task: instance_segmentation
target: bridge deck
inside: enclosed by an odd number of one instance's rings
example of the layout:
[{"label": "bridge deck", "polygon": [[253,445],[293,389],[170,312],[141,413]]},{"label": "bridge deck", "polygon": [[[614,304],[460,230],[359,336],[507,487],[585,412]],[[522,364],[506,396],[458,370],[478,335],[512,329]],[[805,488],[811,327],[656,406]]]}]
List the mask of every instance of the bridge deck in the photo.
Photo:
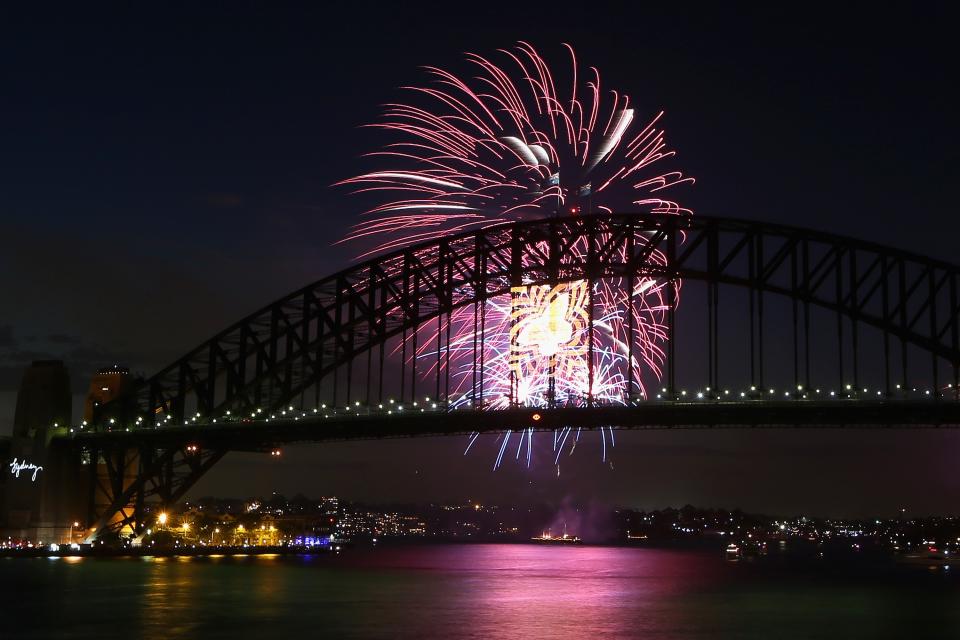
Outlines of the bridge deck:
[{"label": "bridge deck", "polygon": [[252,420],[124,430],[79,432],[59,437],[79,443],[99,443],[168,446],[190,442],[233,450],[258,450],[281,443],[312,442],[451,435],[527,429],[550,430],[571,426],[587,429],[610,427],[619,429],[726,428],[960,428],[960,404],[952,402],[785,401],[781,402],[733,402],[645,403],[639,406],[616,406],[543,409],[519,409],[496,411],[463,410],[455,411],[410,409],[402,411],[366,413],[354,411],[323,415],[311,413],[290,418]]}]

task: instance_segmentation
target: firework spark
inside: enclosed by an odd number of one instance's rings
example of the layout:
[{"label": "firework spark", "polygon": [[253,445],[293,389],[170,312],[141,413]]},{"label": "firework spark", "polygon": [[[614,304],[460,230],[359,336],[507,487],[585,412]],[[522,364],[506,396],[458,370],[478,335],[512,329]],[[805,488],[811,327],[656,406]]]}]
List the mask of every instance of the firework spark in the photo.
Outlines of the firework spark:
[{"label": "firework spark", "polygon": [[[599,72],[593,66],[582,72],[572,47],[565,45],[571,62],[562,82],[532,46],[522,41],[510,50],[499,50],[497,61],[473,53],[465,56],[474,73],[463,77],[437,67],[426,67],[429,85],[404,87],[414,96],[409,103],[386,104],[381,121],[369,126],[385,131],[393,139],[383,148],[366,155],[380,167],[338,183],[380,197],[380,203],[364,212],[364,220],[352,228],[344,241],[373,240],[364,256],[507,221],[622,210],[672,215],[692,213],[664,194],[668,189],[694,181],[678,171],[657,169],[676,153],[668,149],[660,122],[663,112],[642,120],[627,94],[602,88]],[[621,403],[646,395],[645,382],[660,378],[666,342],[666,288],[680,284],[636,277],[632,294],[620,279],[515,288],[508,297],[487,299],[478,328],[476,309],[460,308],[452,314],[453,337],[446,346],[448,365],[459,390],[452,404],[503,408],[513,405],[540,406]],[[495,467],[501,464],[513,435],[520,436],[515,457],[531,461],[533,430],[523,429],[503,432]],[[555,463],[579,441],[579,431],[565,428],[553,433]],[[479,394],[473,379],[475,346],[482,334],[483,383]],[[441,339],[427,334],[412,357],[430,358],[430,341]],[[604,461],[614,441],[612,430],[601,435]],[[665,265],[666,257],[654,250],[649,259]],[[593,306],[592,341],[588,318]],[[586,252],[585,245],[572,250]]]}]

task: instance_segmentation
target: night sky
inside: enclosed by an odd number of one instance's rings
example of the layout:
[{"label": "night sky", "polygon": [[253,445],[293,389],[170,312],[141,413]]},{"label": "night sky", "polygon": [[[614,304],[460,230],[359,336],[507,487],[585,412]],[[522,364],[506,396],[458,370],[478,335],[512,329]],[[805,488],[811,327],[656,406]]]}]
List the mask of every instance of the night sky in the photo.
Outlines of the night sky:
[{"label": "night sky", "polygon": [[[97,12],[48,9],[29,15],[0,11],[0,435],[11,431],[15,393],[23,370],[33,359],[62,358],[69,366],[77,399],[75,417],[94,368],[119,362],[148,375],[249,312],[347,265],[356,251],[331,244],[343,236],[362,206],[331,184],[360,171],[358,156],[383,141],[376,132],[358,128],[376,118],[380,104],[400,98],[399,86],[422,81],[421,64],[461,68],[463,51],[489,53],[523,38],[559,64],[567,61],[560,42],[571,42],[583,63],[598,67],[606,84],[626,90],[644,115],[665,109],[667,137],[685,173],[698,178],[682,201],[699,213],[792,224],[858,237],[957,262],[958,105],[954,19],[934,3],[877,13],[880,5],[812,7],[765,11],[728,6],[708,11],[589,3],[569,14],[542,3],[512,3],[507,10],[468,2],[423,9],[398,2],[382,9],[355,2],[336,7],[238,3],[197,10],[190,2],[154,10],[134,3]],[[191,494],[241,496],[277,491],[380,501],[453,500],[577,502],[649,508],[690,503],[784,514],[889,515],[903,506],[916,513],[958,513],[960,432],[622,432],[610,466],[600,462],[599,439],[589,439],[558,475],[546,456],[531,471],[509,464],[494,473],[492,440],[464,459],[458,437],[289,447],[281,464],[262,456],[230,454]]]}]

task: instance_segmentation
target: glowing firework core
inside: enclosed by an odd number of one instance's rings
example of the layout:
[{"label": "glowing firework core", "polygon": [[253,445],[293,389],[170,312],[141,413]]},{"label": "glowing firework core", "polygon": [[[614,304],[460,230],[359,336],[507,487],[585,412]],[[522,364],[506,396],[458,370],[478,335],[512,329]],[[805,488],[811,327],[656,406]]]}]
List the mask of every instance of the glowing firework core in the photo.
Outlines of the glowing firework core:
[{"label": "glowing firework core", "polygon": [[522,347],[534,347],[541,354],[552,358],[557,354],[561,347],[567,345],[573,337],[573,324],[566,317],[570,303],[570,293],[562,292],[557,294],[545,304],[544,308],[533,310],[524,323],[517,325],[521,328],[517,332],[517,343]]},{"label": "glowing firework core", "polygon": [[522,403],[541,404],[550,400],[557,380],[571,388],[560,389],[565,396],[571,392],[582,393],[588,390],[580,383],[588,379],[588,334],[590,289],[587,281],[575,281],[554,286],[546,285],[513,288],[510,337],[511,347],[511,368],[515,383],[517,400]]}]

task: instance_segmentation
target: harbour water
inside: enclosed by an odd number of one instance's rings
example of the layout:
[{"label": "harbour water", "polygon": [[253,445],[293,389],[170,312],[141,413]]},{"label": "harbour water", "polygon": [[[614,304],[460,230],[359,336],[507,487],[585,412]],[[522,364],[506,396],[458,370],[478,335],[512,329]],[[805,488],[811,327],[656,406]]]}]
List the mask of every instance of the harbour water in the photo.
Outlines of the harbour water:
[{"label": "harbour water", "polygon": [[290,638],[435,638],[521,639],[641,638],[648,639],[745,638],[960,638],[960,582],[942,569],[838,569],[827,567],[787,567],[758,563],[725,561],[719,552],[606,547],[519,545],[453,545],[358,548],[339,554],[229,557],[0,559],[0,611],[4,638]]}]

